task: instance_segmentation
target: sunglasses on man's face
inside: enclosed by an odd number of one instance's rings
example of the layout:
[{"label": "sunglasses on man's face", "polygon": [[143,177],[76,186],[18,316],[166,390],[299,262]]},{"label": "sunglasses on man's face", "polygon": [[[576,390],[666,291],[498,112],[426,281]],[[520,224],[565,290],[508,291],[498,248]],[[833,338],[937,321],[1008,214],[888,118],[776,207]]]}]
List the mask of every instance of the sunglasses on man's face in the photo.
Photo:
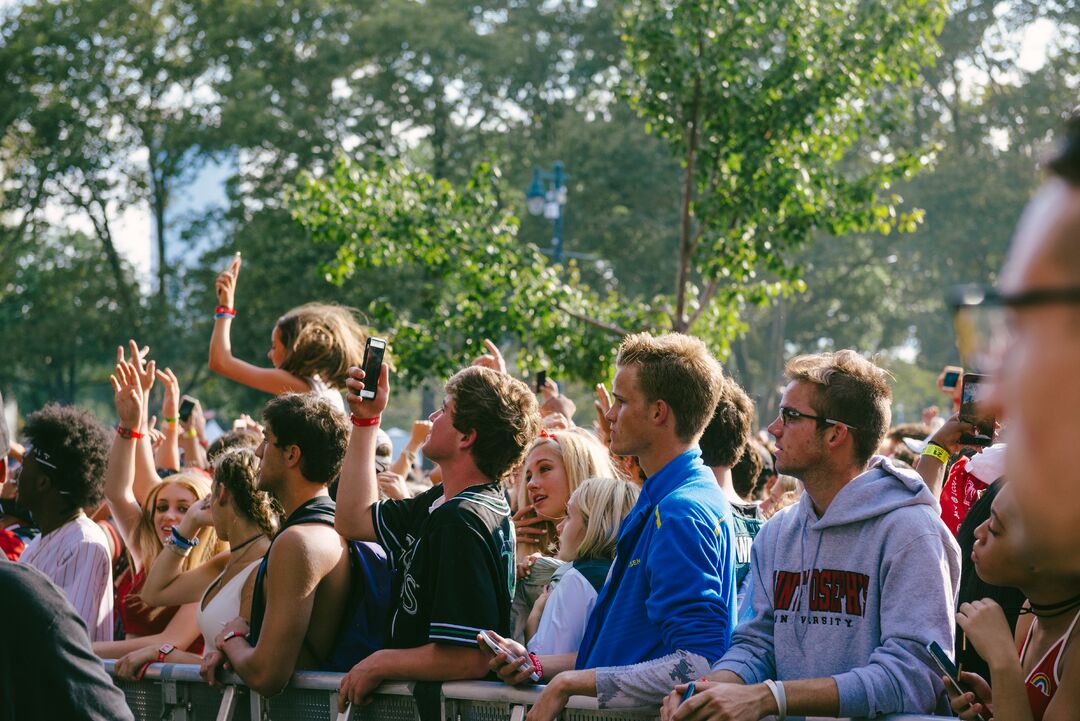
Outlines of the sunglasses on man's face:
[{"label": "sunglasses on man's face", "polygon": [[802,412],[792,408],[784,406],[780,406],[779,413],[782,422],[785,427],[801,419],[805,419],[817,421],[832,425],[842,425],[846,427],[850,430],[857,430],[857,428],[845,422],[821,416],[814,415]]}]

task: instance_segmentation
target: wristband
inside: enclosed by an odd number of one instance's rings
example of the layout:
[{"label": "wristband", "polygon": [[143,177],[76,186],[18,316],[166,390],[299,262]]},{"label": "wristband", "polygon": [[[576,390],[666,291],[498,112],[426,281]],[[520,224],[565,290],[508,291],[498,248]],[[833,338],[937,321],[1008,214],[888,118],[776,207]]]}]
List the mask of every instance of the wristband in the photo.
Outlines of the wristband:
[{"label": "wristband", "polygon": [[197,430],[194,428],[187,430],[184,435],[188,438],[193,439],[197,437]]},{"label": "wristband", "polygon": [[779,721],[785,721],[787,712],[786,694],[782,682],[767,679],[763,682],[772,694],[777,706],[778,712],[775,717]]},{"label": "wristband", "polygon": [[235,630],[229,630],[223,637],[221,642],[220,647],[224,647],[226,643],[234,638],[238,637],[242,638],[250,643],[248,635]]},{"label": "wristband", "polygon": [[370,418],[359,418],[352,413],[350,416],[350,422],[357,427],[370,427],[379,425],[381,421],[381,415]]},{"label": "wristband", "polygon": [[168,655],[175,650],[176,647],[172,644],[168,643],[164,643],[158,650],[158,655],[157,662],[163,663]]},{"label": "wristband", "polygon": [[215,319],[228,318],[235,318],[236,314],[236,310],[225,306],[220,305],[215,308],[214,315]]},{"label": "wristband", "polygon": [[535,653],[529,652],[528,655],[534,667],[535,682],[539,683],[539,681],[543,679],[543,672],[541,663],[538,657]]},{"label": "wristband", "polygon": [[132,429],[126,428],[119,424],[116,429],[119,436],[126,439],[140,439],[144,437],[144,434],[138,432]]},{"label": "wristband", "polygon": [[199,539],[197,536],[193,536],[190,540],[181,535],[176,526],[173,526],[171,530],[171,535],[172,539],[178,547],[189,549],[199,545]]},{"label": "wristband", "polygon": [[176,425],[178,421],[178,417],[166,417],[162,419],[164,420],[164,422],[169,425]]},{"label": "wristband", "polygon": [[166,538],[164,542],[167,547],[171,549],[171,551],[180,557],[185,558],[189,556],[191,551],[191,547],[180,547],[171,536]]},{"label": "wristband", "polygon": [[943,465],[947,465],[950,459],[951,454],[941,445],[930,440],[926,445],[921,454],[921,455],[932,457],[940,461]]}]

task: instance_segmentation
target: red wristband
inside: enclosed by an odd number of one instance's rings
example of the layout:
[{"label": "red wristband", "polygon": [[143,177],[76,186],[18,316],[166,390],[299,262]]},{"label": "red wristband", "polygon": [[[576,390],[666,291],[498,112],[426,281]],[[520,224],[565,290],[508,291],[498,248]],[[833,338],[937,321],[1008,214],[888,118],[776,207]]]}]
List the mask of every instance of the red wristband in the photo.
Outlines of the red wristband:
[{"label": "red wristband", "polygon": [[536,674],[540,677],[541,681],[543,678],[543,672],[541,663],[537,655],[534,653],[529,652],[528,655],[534,666]]},{"label": "red wristband", "polygon": [[370,427],[379,425],[381,421],[381,415],[370,418],[359,418],[352,413],[350,416],[350,422],[357,427]]},{"label": "red wristband", "polygon": [[227,306],[220,305],[215,308],[215,314],[224,314],[232,316],[236,316],[236,310]]},{"label": "red wristband", "polygon": [[116,431],[122,437],[128,439],[140,439],[144,437],[144,434],[138,432],[124,427],[122,425],[118,425]]}]

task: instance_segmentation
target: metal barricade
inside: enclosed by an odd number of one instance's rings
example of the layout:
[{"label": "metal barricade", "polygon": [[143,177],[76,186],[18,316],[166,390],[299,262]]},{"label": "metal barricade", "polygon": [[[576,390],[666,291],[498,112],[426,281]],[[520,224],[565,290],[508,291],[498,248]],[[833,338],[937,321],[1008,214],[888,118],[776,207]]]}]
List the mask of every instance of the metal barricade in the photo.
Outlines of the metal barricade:
[{"label": "metal barricade", "polygon": [[[297,672],[283,692],[269,699],[251,691],[233,674],[224,674],[224,685],[212,688],[200,678],[198,665],[170,664],[151,664],[140,682],[115,679],[116,684],[124,693],[137,721],[302,721],[420,721],[411,683],[399,682],[384,683],[378,688],[373,702],[361,707],[349,708],[346,714],[337,714],[337,703],[341,674],[303,671]],[[529,707],[539,698],[538,688],[514,688],[498,682],[444,682],[441,693],[442,721],[523,721]],[[599,709],[595,698],[576,696],[571,698],[562,716],[563,721],[641,721],[658,718],[657,708],[627,709]],[[881,721],[941,721],[942,717],[915,715],[889,715]],[[105,661],[106,670],[114,676],[115,661]]]}]

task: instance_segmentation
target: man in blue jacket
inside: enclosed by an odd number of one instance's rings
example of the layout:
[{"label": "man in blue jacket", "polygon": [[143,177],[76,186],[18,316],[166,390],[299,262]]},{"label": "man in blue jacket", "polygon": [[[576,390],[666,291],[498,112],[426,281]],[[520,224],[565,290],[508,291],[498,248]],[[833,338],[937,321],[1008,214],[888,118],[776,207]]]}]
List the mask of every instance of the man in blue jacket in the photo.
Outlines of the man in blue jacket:
[{"label": "man in blue jacket", "polygon": [[[611,452],[636,457],[647,477],[636,505],[621,524],[615,561],[590,617],[578,654],[540,657],[546,688],[528,719],[554,719],[571,695],[598,695],[602,705],[613,698],[658,703],[674,679],[698,678],[728,647],[736,618],[733,534],[729,507],[710,470],[702,463],[697,443],[717,404],[723,387],[722,368],[699,339],[677,333],[656,337],[640,333],[626,337],[617,355],[612,404],[607,416],[611,426]],[[500,654],[491,664],[508,683],[523,683],[527,674],[516,671],[525,651],[515,644],[506,644],[518,654]],[[655,661],[655,675],[633,675],[638,688],[624,688],[625,666]]]}]

